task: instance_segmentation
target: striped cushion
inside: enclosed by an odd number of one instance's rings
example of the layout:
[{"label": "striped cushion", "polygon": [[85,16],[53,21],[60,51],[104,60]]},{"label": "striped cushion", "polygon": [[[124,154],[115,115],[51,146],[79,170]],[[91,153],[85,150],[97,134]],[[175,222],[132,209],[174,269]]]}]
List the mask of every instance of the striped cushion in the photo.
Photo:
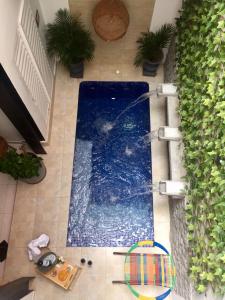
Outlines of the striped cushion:
[{"label": "striped cushion", "polygon": [[171,258],[172,257],[168,255],[154,254],[142,254],[132,253],[126,258],[125,269],[125,280],[132,285],[152,285],[166,287],[171,288],[174,286],[175,278],[175,267]]}]

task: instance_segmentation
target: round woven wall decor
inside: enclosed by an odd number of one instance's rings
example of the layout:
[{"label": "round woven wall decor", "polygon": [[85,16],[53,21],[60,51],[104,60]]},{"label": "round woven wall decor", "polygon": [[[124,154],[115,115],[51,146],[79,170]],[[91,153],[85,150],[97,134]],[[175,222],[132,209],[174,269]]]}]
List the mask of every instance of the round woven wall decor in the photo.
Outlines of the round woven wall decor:
[{"label": "round woven wall decor", "polygon": [[92,19],[94,28],[96,32],[103,40],[108,41],[112,41],[117,40],[124,36],[127,30],[129,23],[129,15],[127,10],[125,6],[122,1],[118,0],[101,0],[95,7],[93,13]]}]

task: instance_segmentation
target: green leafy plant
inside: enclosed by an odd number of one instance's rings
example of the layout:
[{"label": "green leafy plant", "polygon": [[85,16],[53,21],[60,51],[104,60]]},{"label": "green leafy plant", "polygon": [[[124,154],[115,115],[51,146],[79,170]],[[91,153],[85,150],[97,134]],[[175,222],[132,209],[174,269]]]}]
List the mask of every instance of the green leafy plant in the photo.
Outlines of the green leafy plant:
[{"label": "green leafy plant", "polygon": [[184,165],[187,173],[186,179],[189,183],[188,200],[186,211],[186,218],[188,225],[188,238],[190,250],[190,277],[193,281],[198,292],[204,292],[210,284],[216,294],[225,295],[225,289],[225,73],[224,69],[225,63],[225,0],[201,1],[185,0],[183,6],[180,17],[177,22],[177,41],[176,45],[177,67],[177,83],[180,102],[179,111],[184,147]]},{"label": "green leafy plant", "polygon": [[89,31],[85,29],[85,28],[79,17],[71,15],[67,9],[60,9],[56,14],[55,21],[51,24],[47,25],[46,37],[47,49],[48,53],[51,57],[56,55],[64,65],[68,67],[72,64],[78,63],[85,60],[92,60],[93,56],[95,45],[92,39]]},{"label": "green leafy plant", "polygon": [[14,179],[25,178],[29,178],[40,175],[39,174],[39,170],[41,166],[41,158],[29,153],[19,154],[17,153],[15,149],[10,149],[4,156],[0,158],[0,172],[6,173],[11,175]]},{"label": "green leafy plant", "polygon": [[138,46],[138,50],[135,59],[134,63],[137,67],[143,64],[144,61],[147,60],[153,62],[157,62],[161,61],[163,57],[163,53],[162,49],[167,47],[169,43],[174,32],[174,26],[170,24],[164,24],[159,30],[154,33],[149,31],[147,32],[142,32],[141,35],[137,41]]}]

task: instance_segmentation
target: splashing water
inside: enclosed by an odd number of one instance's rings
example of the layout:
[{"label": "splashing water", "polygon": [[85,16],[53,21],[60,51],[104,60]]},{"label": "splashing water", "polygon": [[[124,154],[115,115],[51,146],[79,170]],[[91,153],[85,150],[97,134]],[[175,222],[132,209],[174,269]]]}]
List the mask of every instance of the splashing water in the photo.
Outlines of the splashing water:
[{"label": "splashing water", "polygon": [[113,194],[110,198],[110,200],[113,204],[113,202],[117,202],[133,198],[139,196],[145,195],[149,195],[152,192],[156,192],[160,189],[159,188],[157,183],[150,183],[143,185],[137,188],[134,187],[129,190],[126,196],[127,197],[121,198],[117,196],[113,196]]},{"label": "splashing water", "polygon": [[152,90],[152,91],[145,93],[140,96],[132,102],[117,116],[113,122],[107,122],[103,125],[102,130],[102,132],[107,133],[109,133],[114,127],[117,123],[118,119],[130,109],[138,104],[143,102],[149,99],[149,97],[157,93],[157,90]]},{"label": "splashing water", "polygon": [[119,199],[119,197],[117,196],[111,195],[110,200],[111,203],[116,203]]},{"label": "splashing water", "polygon": [[131,149],[127,146],[126,145],[125,153],[127,156],[131,156],[133,154],[133,150]]},{"label": "splashing water", "polygon": [[113,123],[109,122],[106,122],[105,125],[104,123],[101,129],[101,130],[103,133],[107,133],[112,130],[114,126]]},{"label": "splashing water", "polygon": [[130,103],[131,104],[127,106],[116,118],[113,123],[116,123],[119,118],[130,109],[138,104],[143,102],[149,99],[150,95],[151,96],[158,92],[155,90],[148,92],[143,94],[137,98],[137,99]]},{"label": "splashing water", "polygon": [[158,138],[158,130],[154,130],[152,131],[141,137],[140,136],[140,140],[144,142],[144,144],[148,144],[152,142],[151,141]]}]

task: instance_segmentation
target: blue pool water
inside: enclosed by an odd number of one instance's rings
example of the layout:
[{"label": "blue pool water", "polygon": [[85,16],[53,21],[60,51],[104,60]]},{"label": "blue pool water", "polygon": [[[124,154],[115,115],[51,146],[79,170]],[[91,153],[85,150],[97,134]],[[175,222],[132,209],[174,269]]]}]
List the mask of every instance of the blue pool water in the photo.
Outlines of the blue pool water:
[{"label": "blue pool water", "polygon": [[148,83],[141,82],[96,82],[92,81],[80,83],[77,123],[72,182],[67,241],[67,246],[90,247],[104,247],[131,246],[135,241],[146,239],[153,239],[153,212],[152,195],[149,184],[152,180],[151,169],[151,152],[150,145],[144,137],[150,130],[150,120],[149,101],[145,101],[129,109],[118,118],[118,116],[127,106],[141,95],[149,91]]}]

